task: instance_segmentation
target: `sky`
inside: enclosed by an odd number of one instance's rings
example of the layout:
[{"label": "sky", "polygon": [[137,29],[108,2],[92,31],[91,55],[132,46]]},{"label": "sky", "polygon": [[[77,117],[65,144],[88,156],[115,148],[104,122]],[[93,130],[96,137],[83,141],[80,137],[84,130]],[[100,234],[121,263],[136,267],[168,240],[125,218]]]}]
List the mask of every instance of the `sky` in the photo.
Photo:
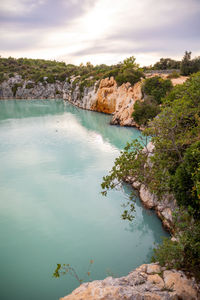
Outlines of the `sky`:
[{"label": "sky", "polygon": [[89,61],[94,65],[104,63],[109,64],[115,64],[130,56],[136,56],[136,62],[142,66],[153,64],[162,57],[168,57],[181,60],[186,50],[192,51],[192,57],[200,56],[200,0],[0,0],[0,56],[5,57],[11,56],[17,58],[21,57],[51,59],[76,64],[85,63]]}]

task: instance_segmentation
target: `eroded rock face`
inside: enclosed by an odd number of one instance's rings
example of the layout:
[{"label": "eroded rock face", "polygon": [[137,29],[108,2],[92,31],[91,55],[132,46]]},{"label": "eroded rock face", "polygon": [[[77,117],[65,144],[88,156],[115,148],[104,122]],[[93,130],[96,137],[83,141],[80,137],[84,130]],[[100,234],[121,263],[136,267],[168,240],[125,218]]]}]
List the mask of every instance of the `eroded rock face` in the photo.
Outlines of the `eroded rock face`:
[{"label": "eroded rock face", "polygon": [[105,279],[83,284],[66,297],[59,299],[62,300],[116,300],[120,299],[133,300],[173,300],[179,299],[188,300],[198,300],[198,287],[195,282],[195,281],[186,277],[183,272],[176,271],[174,270],[166,271],[165,268],[161,268],[158,264],[144,264],[132,272],[127,276],[119,278],[115,278],[109,277]]},{"label": "eroded rock face", "polygon": [[102,79],[100,83],[99,87],[96,94],[96,101],[94,101],[90,108],[92,110],[102,112],[109,114],[113,114],[115,112],[116,108],[116,99],[117,89],[117,85],[113,77],[109,78]]},{"label": "eroded rock face", "polygon": [[[133,86],[127,82],[118,87],[116,82],[113,77],[102,79],[99,83],[98,81],[91,87],[84,87],[81,91],[79,83],[74,85],[73,82],[78,77],[73,77],[69,80],[67,79],[63,82],[57,81],[54,83],[49,83],[46,81],[47,77],[44,77],[44,82],[35,83],[29,80],[23,80],[20,75],[16,75],[0,84],[0,98],[3,99],[15,98],[20,99],[49,99],[60,98],[66,100],[79,107],[84,109],[97,111],[109,114],[114,114],[110,124],[125,126],[134,126],[138,127],[142,130],[133,120],[132,115],[134,109],[134,105],[137,100],[142,100],[143,97],[141,88],[142,84],[142,81],[138,82]],[[173,85],[180,84],[184,82],[188,77],[181,77],[172,80]],[[156,76],[157,74],[151,74],[151,76]]]},{"label": "eroded rock face", "polygon": [[142,100],[142,92],[141,90],[142,82],[138,82],[133,86],[129,83],[124,84],[118,88],[117,92],[116,103],[116,109],[114,113],[113,117],[111,121],[111,124],[125,126],[135,126],[137,125],[133,119],[132,114],[134,110],[134,105],[137,100]]},{"label": "eroded rock face", "polygon": [[[153,194],[145,185],[139,182],[134,178],[129,176],[127,179],[127,183],[128,182],[132,185],[134,189],[137,189],[139,193],[140,199],[146,208],[153,209],[154,209],[161,220],[165,228],[169,230],[169,231],[173,233],[173,226],[172,213],[177,207],[176,201],[173,195],[171,194],[166,194],[160,199],[158,199],[157,195]],[[149,158],[153,155],[154,147],[153,143],[149,142],[146,147],[142,150],[146,152],[148,152],[148,157],[147,162],[151,167],[151,163]]]}]

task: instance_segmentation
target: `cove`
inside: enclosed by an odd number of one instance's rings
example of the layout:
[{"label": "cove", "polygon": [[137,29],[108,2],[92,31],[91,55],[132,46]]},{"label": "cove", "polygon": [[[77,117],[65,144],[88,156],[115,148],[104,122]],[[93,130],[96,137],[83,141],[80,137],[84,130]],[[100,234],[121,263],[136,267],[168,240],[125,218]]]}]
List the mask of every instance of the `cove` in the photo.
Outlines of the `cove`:
[{"label": "cove", "polygon": [[[153,243],[161,243],[161,236],[168,236],[154,212],[143,208],[137,198],[135,218],[133,222],[123,221],[120,217],[123,211],[121,205],[125,203],[130,192],[130,187],[126,185],[122,191],[111,191],[106,198],[100,194],[100,185],[102,178],[111,168],[115,159],[128,141],[139,136],[140,132],[133,128],[126,128],[109,125],[110,116],[102,114],[79,109],[61,100],[8,100],[0,101],[0,163],[1,167],[0,178],[0,233],[1,237],[0,250],[1,280],[0,299],[33,300],[50,300],[57,299],[71,292],[78,285],[77,281],[68,275],[56,280],[52,275],[57,263],[68,263],[73,266],[81,278],[88,280],[102,279],[110,275],[119,277],[127,274],[142,263],[149,262],[152,254]],[[90,278],[85,275],[90,259],[94,260]]]}]

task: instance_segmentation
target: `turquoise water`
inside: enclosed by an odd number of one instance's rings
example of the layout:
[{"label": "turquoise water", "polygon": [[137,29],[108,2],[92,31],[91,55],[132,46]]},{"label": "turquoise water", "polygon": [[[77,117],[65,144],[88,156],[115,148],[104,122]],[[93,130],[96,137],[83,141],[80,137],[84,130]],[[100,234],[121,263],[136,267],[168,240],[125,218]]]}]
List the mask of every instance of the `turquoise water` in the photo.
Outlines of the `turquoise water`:
[{"label": "turquoise water", "polygon": [[139,131],[132,128],[125,128],[109,125],[110,116],[93,112],[81,110],[60,100],[9,101],[0,101],[0,164],[1,168],[0,177],[0,234],[1,238],[0,249],[0,268],[1,278],[0,299],[31,300],[58,299],[72,291],[78,285],[77,281],[68,275],[56,280],[52,275],[57,263],[70,263],[82,279],[87,271],[88,264],[90,259],[94,260],[91,275],[87,280],[102,279],[111,273],[117,276],[125,275],[134,268],[141,264],[150,260],[153,244],[161,242],[161,236],[167,236],[166,232],[162,228],[161,223],[152,211],[145,210],[137,200],[135,219],[132,223],[119,219],[123,210],[121,206],[126,200],[130,191],[130,187],[126,186],[123,191],[114,191],[103,197],[100,193],[100,185],[102,178],[112,166],[115,159],[128,140],[139,136]]}]

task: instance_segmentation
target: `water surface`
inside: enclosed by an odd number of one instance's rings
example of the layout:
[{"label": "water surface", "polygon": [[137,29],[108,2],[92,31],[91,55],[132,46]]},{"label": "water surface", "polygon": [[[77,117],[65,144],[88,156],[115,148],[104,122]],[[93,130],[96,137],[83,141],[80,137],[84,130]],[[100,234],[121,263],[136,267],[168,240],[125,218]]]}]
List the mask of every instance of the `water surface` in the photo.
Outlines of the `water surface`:
[{"label": "water surface", "polygon": [[125,128],[109,125],[110,116],[102,114],[79,109],[60,100],[30,100],[18,100],[0,101],[0,164],[1,168],[0,177],[0,233],[1,237],[0,250],[1,279],[0,299],[31,300],[53,300],[65,295],[72,291],[78,285],[77,281],[67,275],[59,279],[51,278],[57,263],[68,263],[73,266],[81,278],[84,278],[90,259],[94,260],[91,276],[86,280],[101,279],[110,274],[117,276],[125,275],[134,268],[141,264],[150,260],[153,244],[161,242],[161,237],[166,235],[158,219],[153,212],[144,209],[138,200],[136,206],[136,217],[132,223],[120,219],[123,210],[121,206],[126,200],[130,191],[130,187],[125,187],[123,191],[114,191],[103,197],[100,193],[100,185],[102,178],[111,168],[115,159],[128,140],[139,136],[140,132],[132,128]]}]

